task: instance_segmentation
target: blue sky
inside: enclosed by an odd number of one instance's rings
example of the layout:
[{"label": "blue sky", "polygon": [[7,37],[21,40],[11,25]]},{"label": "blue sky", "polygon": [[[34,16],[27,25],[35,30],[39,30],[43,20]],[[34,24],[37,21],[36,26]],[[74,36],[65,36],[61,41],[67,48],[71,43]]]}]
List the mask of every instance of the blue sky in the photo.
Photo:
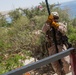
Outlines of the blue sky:
[{"label": "blue sky", "polygon": [[[46,0],[0,0],[0,11],[6,11],[10,10],[21,7],[21,8],[25,8],[34,6],[39,5],[40,1],[41,2]],[[49,4],[58,3],[58,2],[61,3],[70,1],[74,1],[72,0],[48,0]]]}]

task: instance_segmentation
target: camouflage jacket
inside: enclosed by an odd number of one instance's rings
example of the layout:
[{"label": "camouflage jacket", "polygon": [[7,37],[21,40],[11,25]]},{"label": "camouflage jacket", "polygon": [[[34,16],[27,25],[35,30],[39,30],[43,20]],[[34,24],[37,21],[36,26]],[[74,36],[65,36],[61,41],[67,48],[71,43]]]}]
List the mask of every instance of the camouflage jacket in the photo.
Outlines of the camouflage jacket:
[{"label": "camouflage jacket", "polygon": [[[66,25],[63,23],[59,22],[59,25],[63,26],[63,29],[62,30],[56,29],[55,28],[56,36],[57,44],[61,44],[65,42],[66,42],[67,36],[66,35],[67,29],[67,25]],[[45,32],[46,36],[46,41],[52,44],[54,43],[53,38],[53,32],[52,27],[48,24],[47,23],[43,26],[42,30],[44,34]],[[65,39],[64,40],[64,38],[65,38]]]}]

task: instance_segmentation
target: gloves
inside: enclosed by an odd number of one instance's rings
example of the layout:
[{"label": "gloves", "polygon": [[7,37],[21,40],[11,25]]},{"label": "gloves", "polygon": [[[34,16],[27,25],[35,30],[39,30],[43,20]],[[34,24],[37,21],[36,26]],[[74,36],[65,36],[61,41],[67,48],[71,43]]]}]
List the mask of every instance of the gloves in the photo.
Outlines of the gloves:
[{"label": "gloves", "polygon": [[56,29],[59,27],[59,24],[53,21],[51,25],[53,27]]},{"label": "gloves", "polygon": [[50,23],[50,25],[56,29],[59,27],[59,24],[53,21],[54,17],[53,19],[53,15],[49,15],[47,20],[46,23]]},{"label": "gloves", "polygon": [[47,21],[46,22],[51,24],[53,20],[53,15],[49,15]]}]

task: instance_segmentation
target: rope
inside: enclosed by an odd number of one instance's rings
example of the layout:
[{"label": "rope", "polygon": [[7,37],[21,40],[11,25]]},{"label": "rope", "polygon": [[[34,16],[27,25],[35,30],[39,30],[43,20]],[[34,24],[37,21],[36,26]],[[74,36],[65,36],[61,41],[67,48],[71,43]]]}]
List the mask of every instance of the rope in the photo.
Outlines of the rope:
[{"label": "rope", "polygon": [[[54,28],[55,27],[52,27],[53,39],[55,46],[57,53],[58,53],[57,43],[56,36],[56,32]],[[49,7],[48,0],[45,0],[47,8],[48,13],[50,16],[50,11]]]}]

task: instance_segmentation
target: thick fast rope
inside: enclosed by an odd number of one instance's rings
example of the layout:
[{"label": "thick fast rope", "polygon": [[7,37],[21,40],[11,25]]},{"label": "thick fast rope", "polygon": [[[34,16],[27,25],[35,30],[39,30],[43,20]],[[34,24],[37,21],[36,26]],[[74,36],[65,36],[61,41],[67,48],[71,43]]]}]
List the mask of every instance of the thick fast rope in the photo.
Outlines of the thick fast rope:
[{"label": "thick fast rope", "polygon": [[[57,54],[58,52],[57,43],[56,36],[56,32],[54,28],[55,27],[52,27],[53,39],[55,46]],[[47,8],[47,9],[49,16],[51,12],[50,11],[49,7],[48,0],[45,0]]]}]

